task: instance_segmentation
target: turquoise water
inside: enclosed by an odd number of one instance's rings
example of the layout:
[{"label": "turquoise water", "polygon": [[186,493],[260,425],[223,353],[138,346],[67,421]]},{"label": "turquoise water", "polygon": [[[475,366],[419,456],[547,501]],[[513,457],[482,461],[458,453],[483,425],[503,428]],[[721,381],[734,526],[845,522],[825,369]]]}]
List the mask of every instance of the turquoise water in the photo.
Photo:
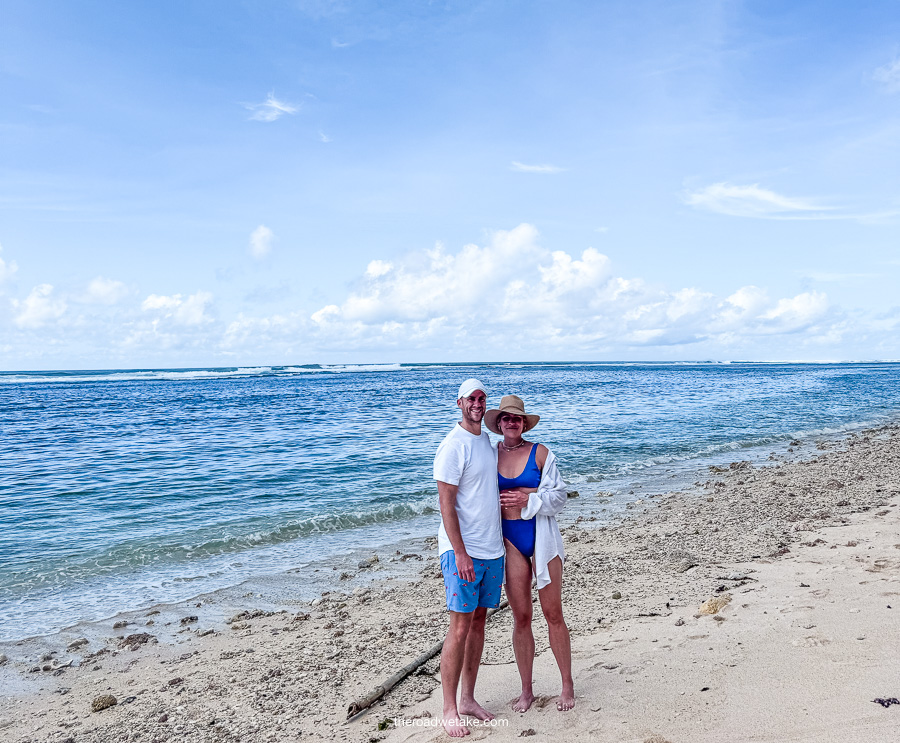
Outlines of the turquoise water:
[{"label": "turquoise water", "polygon": [[408,365],[89,372],[0,373],[0,639],[15,639],[163,601],[175,601],[261,575],[271,575],[364,546],[373,548],[436,532],[438,514],[430,467],[435,447],[456,418],[455,391],[461,379],[476,375],[489,386],[489,403],[512,391],[543,417],[533,436],[558,452],[566,480],[583,492],[636,481],[664,465],[697,466],[714,456],[815,434],[827,434],[893,419],[900,408],[899,364],[731,364],[582,364]]}]

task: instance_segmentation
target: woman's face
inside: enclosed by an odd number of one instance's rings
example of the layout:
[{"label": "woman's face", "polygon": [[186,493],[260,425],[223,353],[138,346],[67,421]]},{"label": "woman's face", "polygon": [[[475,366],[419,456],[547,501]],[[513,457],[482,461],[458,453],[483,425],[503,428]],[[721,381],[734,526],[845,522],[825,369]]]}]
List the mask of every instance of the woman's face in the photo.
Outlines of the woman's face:
[{"label": "woman's face", "polygon": [[498,421],[501,432],[505,435],[519,435],[523,434],[524,420],[523,416],[505,413],[499,417]]}]

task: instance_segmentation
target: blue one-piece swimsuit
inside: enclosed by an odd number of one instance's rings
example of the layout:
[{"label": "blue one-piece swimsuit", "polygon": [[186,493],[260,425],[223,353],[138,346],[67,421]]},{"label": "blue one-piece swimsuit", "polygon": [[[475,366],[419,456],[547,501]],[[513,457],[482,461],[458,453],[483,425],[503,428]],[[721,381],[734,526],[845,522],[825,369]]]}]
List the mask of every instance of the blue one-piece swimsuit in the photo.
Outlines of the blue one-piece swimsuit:
[{"label": "blue one-piece swimsuit", "polygon": [[[535,546],[535,517],[529,519],[502,519],[502,531],[504,538],[510,541],[525,557],[529,558],[533,557]],[[500,490],[520,488],[538,488],[541,478],[541,472],[536,463],[537,444],[534,444],[523,472],[515,478],[509,479],[498,473],[498,482]]]}]

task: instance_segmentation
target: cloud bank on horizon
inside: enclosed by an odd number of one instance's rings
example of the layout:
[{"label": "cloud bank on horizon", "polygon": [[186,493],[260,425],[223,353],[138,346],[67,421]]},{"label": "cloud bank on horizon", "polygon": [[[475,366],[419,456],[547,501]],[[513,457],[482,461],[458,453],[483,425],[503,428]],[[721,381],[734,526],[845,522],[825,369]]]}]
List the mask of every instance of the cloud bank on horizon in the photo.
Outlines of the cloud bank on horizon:
[{"label": "cloud bank on horizon", "polygon": [[[615,276],[610,259],[589,246],[578,257],[561,250],[549,251],[539,246],[537,229],[524,223],[510,231],[497,231],[486,246],[466,245],[458,253],[447,252],[441,244],[431,250],[415,253],[394,264],[377,261],[370,263],[358,287],[339,305],[327,305],[311,315],[312,326],[321,336],[357,347],[375,341],[414,339],[435,349],[450,340],[462,345],[486,343],[494,348],[528,349],[531,355],[540,350],[590,353],[602,349],[626,349],[645,346],[688,346],[705,341],[727,348],[737,337],[801,335],[804,342],[815,343],[822,335],[835,331],[835,320],[828,317],[828,298],[820,292],[805,292],[789,298],[771,299],[763,288],[743,285],[724,298],[693,287],[669,288],[649,285],[643,279]],[[233,335],[245,328],[256,329],[256,321],[246,320],[228,329]]]},{"label": "cloud bank on horizon", "polygon": [[899,187],[893,174],[900,171],[900,19],[892,2],[876,0],[863,11],[837,2],[788,6],[678,0],[524,2],[516,5],[473,0],[453,4],[312,0],[282,5],[182,2],[160,11],[144,4],[119,4],[96,13],[60,0],[9,0],[0,34],[9,64],[0,66],[5,101],[0,124],[0,369],[93,368],[452,360],[900,359]]},{"label": "cloud bank on horizon", "polygon": [[781,349],[785,357],[819,359],[847,334],[895,334],[900,326],[900,312],[891,317],[861,318],[831,305],[824,291],[806,291],[790,296],[773,296],[764,287],[739,285],[721,295],[700,287],[670,287],[619,275],[609,257],[590,246],[576,254],[544,248],[536,227],[525,224],[492,233],[484,245],[468,244],[453,252],[440,244],[389,260],[373,259],[338,304],[327,304],[310,313],[233,314],[210,292],[200,290],[188,295],[137,294],[118,281],[97,277],[84,288],[59,293],[49,283],[34,287],[24,300],[8,300],[14,343],[31,337],[64,351],[85,345],[109,359],[126,359],[138,349],[156,359],[183,352],[200,353],[222,365],[261,353],[329,359],[364,358],[380,361],[402,357],[460,360],[539,359],[573,360],[595,358],[599,352],[611,358],[726,358],[769,359],[772,349]]}]

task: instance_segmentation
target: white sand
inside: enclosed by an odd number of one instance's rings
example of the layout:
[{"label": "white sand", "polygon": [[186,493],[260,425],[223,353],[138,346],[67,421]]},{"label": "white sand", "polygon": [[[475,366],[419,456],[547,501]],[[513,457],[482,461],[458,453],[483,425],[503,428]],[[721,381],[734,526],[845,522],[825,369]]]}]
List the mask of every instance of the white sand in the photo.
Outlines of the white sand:
[{"label": "white sand", "polygon": [[[477,738],[486,731],[498,740],[516,737],[529,728],[545,739],[562,733],[563,740],[667,741],[842,741],[897,741],[900,737],[900,705],[885,709],[870,700],[900,695],[900,510],[895,496],[886,516],[858,515],[847,526],[829,527],[803,534],[805,539],[827,542],[777,559],[727,565],[722,572],[749,571],[754,580],[731,592],[732,602],[716,616],[693,617],[703,593],[693,605],[674,607],[668,615],[612,623],[576,640],[573,648],[578,707],[573,713],[558,713],[552,697],[546,705],[523,714],[513,714],[507,705],[518,693],[514,664],[484,667],[478,680],[486,706],[508,722],[508,727],[472,728]],[[558,673],[550,651],[543,652],[536,667],[537,694],[558,693]],[[423,713],[440,717],[440,695],[437,689],[430,698],[401,712],[407,719]],[[386,738],[390,741],[420,739],[425,728],[399,727]],[[493,636],[493,644],[506,638]]]}]

